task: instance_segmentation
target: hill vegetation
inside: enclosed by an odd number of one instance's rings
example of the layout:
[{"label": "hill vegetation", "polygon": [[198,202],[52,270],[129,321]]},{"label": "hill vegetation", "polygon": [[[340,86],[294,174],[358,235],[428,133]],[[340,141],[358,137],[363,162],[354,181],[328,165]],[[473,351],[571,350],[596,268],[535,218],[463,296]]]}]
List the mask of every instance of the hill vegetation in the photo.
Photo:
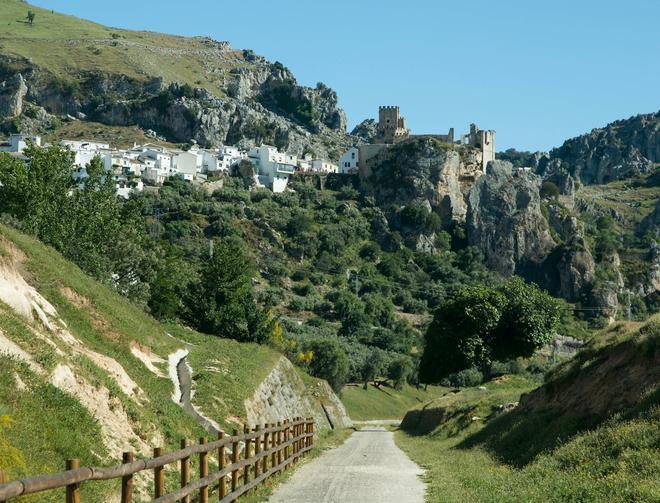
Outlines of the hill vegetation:
[{"label": "hill vegetation", "polygon": [[577,357],[551,371],[544,385],[535,390],[532,382],[516,376],[503,376],[479,388],[470,389],[436,399],[409,412],[396,438],[402,448],[428,471],[426,477],[429,484],[428,501],[612,501],[656,501],[660,495],[660,467],[657,455],[660,438],[657,426],[659,418],[660,319],[656,316],[644,324],[616,324],[600,334]]},{"label": "hill vegetation", "polygon": [[[192,369],[193,403],[202,413],[228,431],[241,426],[247,419],[244,401],[251,396],[282,356],[268,347],[207,336],[176,325],[162,325],[116,292],[92,279],[52,249],[9,227],[0,224],[0,374],[3,384],[0,390],[0,467],[11,479],[62,470],[63,459],[78,458],[86,465],[117,464],[124,450],[132,450],[139,456],[148,456],[156,444],[171,449],[178,448],[181,437],[196,438],[209,434],[173,398],[176,389],[171,377],[172,355],[188,348],[187,362]],[[102,483],[83,486],[83,497],[90,501],[103,501],[110,486]],[[316,379],[304,378],[311,400],[321,399]],[[56,501],[57,495],[41,495],[33,501]],[[139,479],[138,490],[148,486],[148,480]]]}]

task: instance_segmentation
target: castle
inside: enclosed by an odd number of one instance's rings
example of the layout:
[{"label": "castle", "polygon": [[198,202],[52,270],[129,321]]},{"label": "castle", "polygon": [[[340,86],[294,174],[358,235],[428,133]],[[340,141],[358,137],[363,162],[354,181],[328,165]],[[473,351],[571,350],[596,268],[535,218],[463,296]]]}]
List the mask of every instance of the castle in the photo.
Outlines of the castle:
[{"label": "castle", "polygon": [[380,106],[376,135],[372,144],[359,146],[359,159],[358,164],[368,171],[370,162],[383,150],[390,146],[412,138],[433,138],[445,143],[452,144],[465,145],[479,150],[481,154],[481,168],[484,173],[488,162],[495,160],[495,130],[480,130],[476,124],[471,124],[469,133],[461,135],[460,140],[455,142],[454,135],[454,128],[450,128],[448,134],[444,135],[440,134],[412,135],[410,130],[406,126],[406,119],[402,117],[398,106]]},{"label": "castle", "polygon": [[405,118],[400,116],[400,108],[397,106],[379,106],[379,121],[377,127],[377,134],[374,141],[378,144],[394,144],[406,139],[410,136],[410,131],[406,126],[406,122]]}]

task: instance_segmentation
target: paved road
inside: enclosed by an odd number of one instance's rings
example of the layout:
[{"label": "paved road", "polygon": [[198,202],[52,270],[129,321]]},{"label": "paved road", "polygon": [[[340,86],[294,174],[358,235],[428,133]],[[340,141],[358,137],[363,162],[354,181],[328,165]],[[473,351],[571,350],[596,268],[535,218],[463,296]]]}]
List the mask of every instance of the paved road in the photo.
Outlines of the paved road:
[{"label": "paved road", "polygon": [[297,469],[289,480],[277,489],[269,501],[275,503],[423,503],[425,488],[419,477],[422,473],[421,469],[406,456],[394,443],[393,433],[378,427],[363,429],[354,433],[341,447],[329,451]]}]

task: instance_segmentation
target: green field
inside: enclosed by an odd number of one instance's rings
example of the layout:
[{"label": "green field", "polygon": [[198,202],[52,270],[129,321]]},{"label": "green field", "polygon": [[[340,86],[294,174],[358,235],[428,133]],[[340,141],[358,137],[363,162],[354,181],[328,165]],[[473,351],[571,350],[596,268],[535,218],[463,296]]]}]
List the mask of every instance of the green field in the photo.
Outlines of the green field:
[{"label": "green field", "polygon": [[[240,51],[218,53],[205,39],[168,35],[145,31],[133,31],[107,27],[79,18],[32,6],[19,0],[3,0],[0,5],[0,50],[5,54],[31,59],[34,64],[64,79],[81,72],[98,71],[105,73],[119,73],[138,80],[147,80],[152,77],[162,77],[165,82],[179,82],[205,88],[220,95],[224,92],[222,73],[226,70],[247,65]],[[26,18],[29,9],[35,13],[34,23],[30,25]],[[210,66],[216,71],[207,71]]]},{"label": "green field", "polygon": [[447,392],[447,388],[436,386],[420,387],[419,389],[410,385],[405,385],[400,391],[387,386],[376,387],[370,384],[368,390],[364,390],[362,385],[358,386],[345,386],[342,391],[341,398],[351,419],[358,421],[388,419],[399,419],[403,417],[407,410],[420,404],[425,403]]},{"label": "green field", "polygon": [[[533,383],[513,376],[486,384],[487,390],[471,389],[436,400],[426,407],[437,409],[437,423],[395,433],[397,443],[410,457],[426,470],[429,502],[496,502],[523,501],[538,502],[654,502],[660,500],[660,391],[657,378],[638,369],[658,369],[658,345],[660,341],[660,318],[656,317],[640,329],[625,325],[617,326],[594,340],[584,355],[559,367],[550,377],[547,395],[563,397],[569,402],[584,392],[587,414],[581,413],[571,404],[573,413],[533,406],[491,417],[496,406],[519,400],[518,396],[534,387]],[[637,379],[639,397],[634,405],[613,415],[597,413],[609,392],[616,396],[622,392],[607,383],[609,378],[631,379]],[[635,359],[619,366],[625,353]]]}]

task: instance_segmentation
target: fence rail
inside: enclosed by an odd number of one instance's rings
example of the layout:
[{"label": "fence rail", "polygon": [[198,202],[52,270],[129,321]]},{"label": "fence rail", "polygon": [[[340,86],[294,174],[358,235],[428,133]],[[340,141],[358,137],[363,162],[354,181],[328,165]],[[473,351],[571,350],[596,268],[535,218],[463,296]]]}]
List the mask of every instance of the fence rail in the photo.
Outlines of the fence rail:
[{"label": "fence rail", "polygon": [[[307,454],[314,447],[314,423],[312,418],[291,420],[258,427],[251,431],[245,427],[242,435],[236,429],[230,437],[220,432],[217,439],[211,442],[202,437],[198,444],[188,445],[187,440],[181,440],[181,450],[165,453],[162,447],[154,448],[154,458],[135,460],[132,452],[123,453],[121,465],[109,467],[80,467],[77,459],[65,460],[66,471],[38,476],[5,483],[5,475],[0,469],[0,503],[5,503],[18,496],[65,488],[65,503],[81,503],[80,488],[82,482],[121,479],[121,503],[133,503],[133,476],[144,471],[153,471],[153,503],[191,502],[191,495],[198,494],[197,502],[208,503],[209,492],[217,490],[219,503],[233,502],[272,476],[284,470]],[[179,462],[180,489],[166,494],[166,466]],[[199,478],[190,482],[190,462],[192,456],[198,456]],[[209,454],[217,459],[218,470],[209,474]],[[240,443],[244,444],[243,459],[240,459]],[[227,459],[229,446],[231,446],[231,459]]]}]

